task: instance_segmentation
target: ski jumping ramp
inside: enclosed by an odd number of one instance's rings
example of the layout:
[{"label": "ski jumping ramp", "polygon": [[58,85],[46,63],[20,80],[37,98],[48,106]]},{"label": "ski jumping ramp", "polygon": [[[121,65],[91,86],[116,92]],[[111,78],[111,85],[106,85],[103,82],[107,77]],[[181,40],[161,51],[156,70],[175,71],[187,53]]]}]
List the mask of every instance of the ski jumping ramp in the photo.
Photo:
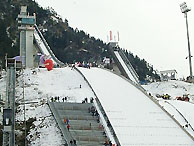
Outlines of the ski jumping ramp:
[{"label": "ski jumping ramp", "polygon": [[[123,58],[122,58],[120,54],[121,54],[122,54],[122,53],[120,53],[118,51],[114,51],[115,54],[117,58],[121,64],[124,70],[129,78],[130,79],[135,83],[139,84],[137,83],[139,83],[139,79],[137,78],[139,78],[137,74],[133,68],[131,64],[127,58],[126,57],[124,62],[124,58],[123,60],[124,56],[124,52],[123,54]],[[123,52],[122,51],[121,49],[120,52]]]},{"label": "ski jumping ramp", "polygon": [[53,61],[55,65],[62,66],[64,66],[64,63],[57,59],[57,58],[54,54],[46,41],[44,37],[37,26],[38,25],[34,25],[35,28],[34,33],[35,43],[42,54],[47,55],[45,56],[50,56]]},{"label": "ski jumping ramp", "polygon": [[108,71],[98,68],[84,69],[86,68],[79,68],[79,69],[91,86],[98,97],[112,125],[121,145],[124,146],[179,146],[177,145],[186,146],[193,146],[194,144],[192,137],[187,134],[170,116],[155,103],[144,93],[126,79],[119,76]]}]

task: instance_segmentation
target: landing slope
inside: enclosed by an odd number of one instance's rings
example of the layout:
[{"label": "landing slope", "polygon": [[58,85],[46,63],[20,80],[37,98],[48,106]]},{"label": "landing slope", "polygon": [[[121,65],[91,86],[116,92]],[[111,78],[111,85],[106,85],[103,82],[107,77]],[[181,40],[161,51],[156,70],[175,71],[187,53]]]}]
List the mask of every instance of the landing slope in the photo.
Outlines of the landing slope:
[{"label": "landing slope", "polygon": [[189,146],[194,145],[193,141],[173,120],[152,101],[145,95],[135,87],[125,80],[118,76],[108,71],[102,69],[96,68],[87,69],[83,68],[79,68],[79,69],[90,83],[97,95],[106,112],[117,135],[122,146],[133,145],[139,145],[137,146],[148,145],[160,146],[169,145],[178,145]]},{"label": "landing slope", "polygon": [[[148,92],[152,94],[154,98],[156,98],[160,104],[161,105],[176,118],[183,127],[194,137],[194,119],[193,115],[194,107],[194,84],[192,83],[188,83],[183,81],[169,80],[170,81],[158,82],[151,83],[143,86],[147,91]],[[176,100],[176,97],[181,97],[184,95],[188,95],[189,99],[190,98],[189,102],[184,101]],[[161,98],[157,98],[158,93],[159,95],[168,94],[170,95],[170,100],[165,100]],[[184,126],[187,124],[191,124],[190,125],[189,127]]]}]

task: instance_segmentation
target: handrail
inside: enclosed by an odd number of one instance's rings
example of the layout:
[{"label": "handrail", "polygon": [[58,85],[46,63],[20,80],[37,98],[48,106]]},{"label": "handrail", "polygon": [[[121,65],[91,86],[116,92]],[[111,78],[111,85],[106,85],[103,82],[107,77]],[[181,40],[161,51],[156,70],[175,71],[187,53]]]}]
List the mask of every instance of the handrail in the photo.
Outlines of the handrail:
[{"label": "handrail", "polygon": [[193,128],[191,124],[190,126],[190,124],[183,114],[173,105],[167,101],[164,101],[173,107],[182,117],[185,121],[190,127],[194,132],[194,128]]},{"label": "handrail", "polygon": [[103,107],[98,98],[96,98],[97,105],[101,108],[100,109],[103,113],[103,115],[108,127],[110,128],[116,143],[117,143],[117,146],[120,146],[121,145],[119,141],[118,137],[117,137],[112,125],[110,122],[110,121]]}]

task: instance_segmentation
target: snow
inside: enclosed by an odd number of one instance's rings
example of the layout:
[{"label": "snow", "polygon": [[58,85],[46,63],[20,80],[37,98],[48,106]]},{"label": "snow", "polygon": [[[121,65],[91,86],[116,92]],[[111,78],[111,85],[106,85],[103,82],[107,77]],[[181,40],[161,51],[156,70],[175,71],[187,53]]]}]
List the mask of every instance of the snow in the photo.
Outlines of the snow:
[{"label": "snow", "polygon": [[194,88],[193,84],[181,81],[179,81],[169,80],[171,81],[157,82],[143,86],[145,89],[152,93],[152,95],[160,94],[160,95],[164,94],[168,94],[174,99],[179,96],[183,96],[183,94],[189,94],[191,98],[192,99],[193,99],[192,96],[194,96]]},{"label": "snow", "polygon": [[[54,145],[58,145],[60,146],[62,142],[60,131],[56,126],[55,121],[53,118],[54,117],[49,117],[51,118],[47,118],[43,121],[45,122],[43,123],[41,118],[40,121],[37,121],[33,124],[35,124],[35,128],[30,131],[30,135],[28,135],[27,139],[28,137],[28,140],[30,136],[34,136],[32,137],[35,139],[31,139],[31,144],[32,146],[36,146],[40,145],[43,146]],[[37,136],[40,132],[41,134],[39,135],[39,139]]]},{"label": "snow", "polygon": [[[29,136],[28,134],[26,138],[30,141],[30,145],[35,146],[40,145],[44,145],[53,146],[51,145],[59,146],[63,143],[63,139],[60,135],[60,131],[56,126],[55,120],[54,119],[47,104],[47,99],[49,95],[45,93],[42,92],[39,88],[39,83],[42,81],[38,78],[37,78],[39,73],[41,74],[41,70],[40,73],[37,69],[38,74],[37,75],[33,75],[31,70],[27,69],[24,73],[24,77],[22,74],[18,79],[18,83],[16,89],[16,101],[17,103],[21,103],[18,107],[17,110],[18,111],[16,115],[16,122],[20,122],[24,121],[24,104],[22,103],[27,103],[25,105],[25,111],[26,109],[25,117],[27,121],[29,118],[33,118],[36,120],[33,122],[34,128],[31,127]],[[24,97],[23,94],[23,82],[24,84]],[[47,69],[42,69],[43,73]],[[43,78],[47,78],[45,75]]]},{"label": "snow", "polygon": [[43,42],[38,34],[38,33],[35,29],[34,34],[36,41],[37,39],[38,44],[40,47],[42,51],[45,55],[49,56],[50,54],[47,49]]},{"label": "snow", "polygon": [[[184,126],[185,130],[188,131],[194,138],[194,129],[194,119],[192,115],[194,110],[194,97],[193,99],[194,91],[194,85],[191,83],[189,83],[181,81],[177,81],[171,80],[172,81],[159,82],[153,83],[146,85],[143,86],[145,89],[153,95],[153,97],[157,99],[160,104],[170,113],[175,117],[182,126]],[[176,100],[176,97],[181,96],[185,95],[183,94],[188,94],[190,98],[190,102],[180,101]],[[160,98],[156,98],[156,95],[156,94],[160,94],[160,95],[164,94],[168,94],[171,96],[171,100],[164,100]],[[186,124],[190,124],[192,126],[186,127],[185,127]]]},{"label": "snow", "polygon": [[[52,57],[53,57],[49,52],[45,45],[43,41],[36,30],[34,30],[34,36],[43,54],[49,57],[49,58]],[[51,58],[55,65],[56,64],[57,64],[55,60],[56,59]]]},{"label": "snow", "polygon": [[90,83],[97,95],[103,106],[120,141],[121,145],[164,145],[193,145],[193,141],[173,120],[142,92],[125,80],[114,74],[110,72],[101,69],[95,68],[91,68],[90,70],[82,68],[79,68],[86,78]]},{"label": "snow", "polygon": [[[50,100],[51,97],[59,96],[62,103],[62,97],[68,97],[68,102],[80,102],[87,97],[94,97],[93,93],[79,73],[67,67],[63,69],[61,68],[48,71],[44,68],[40,69],[35,69],[38,74],[32,74],[32,70],[28,69],[24,71],[24,76],[21,75],[18,79],[18,82],[16,90],[16,102],[20,103],[24,103],[23,96],[23,80],[24,82],[24,96],[26,105],[25,106],[26,112],[25,117],[27,121],[30,118],[36,118],[36,121],[34,122],[35,128],[31,128],[30,133],[27,137],[28,140],[31,141],[30,145],[35,146],[41,145],[42,146],[59,146],[63,145],[63,139],[50,110],[47,104],[47,100]],[[24,120],[24,104],[19,105],[17,110],[16,121],[20,122]],[[0,84],[1,87],[5,84]],[[81,84],[81,89],[80,87]]]},{"label": "snow", "polygon": [[[102,104],[120,141],[122,146],[130,145],[155,145],[153,146],[162,145],[193,145],[193,141],[174,121],[143,93],[124,79],[108,71],[102,69],[96,68],[87,69],[83,68],[78,68],[85,76],[90,83]],[[46,68],[36,69],[37,74],[32,74],[32,69],[26,69],[24,72],[24,76],[20,75],[17,80],[16,89],[16,101],[20,105],[17,107],[16,122],[22,122],[24,119],[24,103],[25,103],[26,114],[25,119],[33,118],[37,119],[33,123],[35,126],[31,128],[27,138],[32,146],[44,145],[47,146],[60,146],[64,144],[63,139],[50,110],[46,102],[52,97],[59,96],[62,103],[62,97],[68,97],[68,102],[80,102],[87,97],[87,98],[94,97],[94,94],[84,79],[76,70],[67,67],[65,68],[55,68],[48,72]],[[177,96],[184,94],[194,95],[193,85],[184,82],[176,81],[171,82],[155,83],[143,87],[153,95],[158,94],[167,93],[171,95],[173,99]],[[192,112],[194,107],[192,103],[171,100],[165,101],[161,99],[157,99],[159,103],[175,117],[183,127],[187,123],[183,117],[177,112],[174,107],[180,111],[189,122],[192,127],[194,127],[194,120],[192,116]],[[0,80],[0,94],[5,95],[6,81],[6,75],[4,78]],[[194,136],[193,130],[189,127],[184,129]],[[23,94],[23,84],[24,86],[24,97]]]}]

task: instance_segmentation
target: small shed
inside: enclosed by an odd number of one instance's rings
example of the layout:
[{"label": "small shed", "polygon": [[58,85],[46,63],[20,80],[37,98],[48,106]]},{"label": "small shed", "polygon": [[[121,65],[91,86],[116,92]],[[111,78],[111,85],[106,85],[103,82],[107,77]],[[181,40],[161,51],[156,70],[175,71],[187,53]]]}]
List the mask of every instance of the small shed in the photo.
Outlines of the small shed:
[{"label": "small shed", "polygon": [[164,71],[160,71],[160,73],[161,81],[174,80],[176,80],[176,76],[177,72],[176,70],[166,70]]}]

